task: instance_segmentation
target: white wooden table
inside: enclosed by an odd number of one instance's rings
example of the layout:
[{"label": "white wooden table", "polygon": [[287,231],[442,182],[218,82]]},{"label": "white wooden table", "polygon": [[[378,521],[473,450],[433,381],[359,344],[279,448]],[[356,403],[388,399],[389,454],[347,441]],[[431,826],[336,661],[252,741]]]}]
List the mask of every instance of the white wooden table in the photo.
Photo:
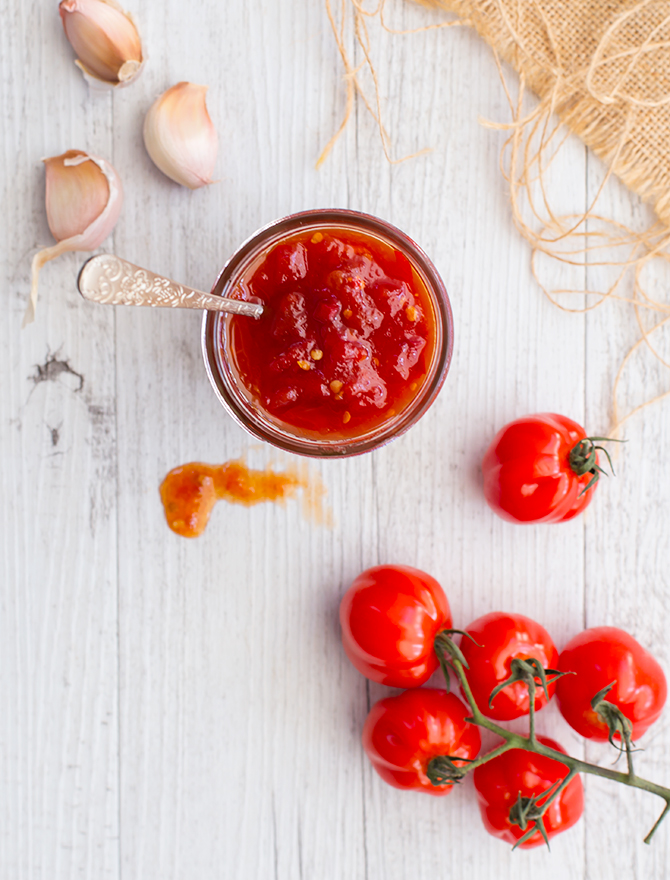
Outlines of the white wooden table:
[{"label": "white wooden table", "polygon": [[[587,778],[585,819],[546,850],[513,853],[482,830],[471,782],[445,800],[404,793],[382,784],[361,753],[360,732],[368,708],[386,689],[365,682],[347,662],[340,645],[336,610],[343,591],[359,570],[380,562],[410,563],[434,574],[446,588],[458,626],[494,608],[521,611],[546,624],[560,647],[586,625],[617,624],[646,644],[670,672],[670,551],[669,404],[661,404],[629,422],[615,469],[584,516],[562,526],[516,527],[502,522],[484,505],[478,468],[483,451],[497,429],[513,417],[546,409],[566,413],[597,434],[608,429],[613,376],[626,347],[637,338],[632,312],[616,305],[584,315],[565,315],[543,297],[530,277],[529,248],[514,229],[497,158],[504,135],[480,127],[478,115],[505,122],[508,111],[489,49],[466,29],[374,40],[387,122],[396,156],[429,146],[431,154],[394,166],[385,162],[374,123],[360,104],[325,166],[317,172],[314,162],[340,121],[346,103],[339,58],[322,2],[133,2],[150,55],[146,70],[131,88],[92,100],[62,33],[55,0],[0,0],[0,106],[2,115],[0,413],[0,880],[269,880],[434,880],[438,878],[666,878],[670,861],[670,823],[648,848],[641,840],[663,805],[653,797]],[[251,441],[220,409],[206,379],[199,348],[200,314],[105,308],[81,301],[74,282],[83,255],[69,255],[44,268],[36,323],[21,332],[34,248],[51,242],[43,208],[42,156],[85,148],[111,160],[123,178],[127,198],[120,222],[104,249],[207,290],[227,256],[255,229],[278,216],[309,207],[343,206],[380,215],[407,231],[431,256],[446,280],[455,314],[456,342],[452,370],[435,406],[411,432],[376,454],[309,466],[326,484],[334,527],[310,524],[296,502],[245,508],[220,504],[202,538],[188,542],[167,530],[157,490],[168,469],[191,460],[219,463],[244,454],[251,466],[286,465],[291,459]],[[170,183],[153,167],[142,146],[141,121],[155,95],[181,79],[209,84],[209,108],[222,138],[216,185],[193,194]],[[575,142],[562,168],[566,207],[582,209],[604,170]],[[670,713],[646,736],[639,773],[670,784]],[[608,748],[584,745],[551,706],[538,719],[539,726],[574,753],[611,763]],[[626,218],[645,212],[622,187],[612,186],[606,206]],[[395,27],[419,25],[427,15],[397,0],[389,8]],[[647,389],[668,379],[650,368],[640,371]]]}]

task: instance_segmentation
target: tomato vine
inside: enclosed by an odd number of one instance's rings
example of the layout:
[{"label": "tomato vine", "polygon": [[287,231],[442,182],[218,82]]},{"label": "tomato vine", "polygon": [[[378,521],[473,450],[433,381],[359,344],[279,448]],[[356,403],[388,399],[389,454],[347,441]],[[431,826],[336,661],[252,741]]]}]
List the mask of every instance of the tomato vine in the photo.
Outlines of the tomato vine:
[{"label": "tomato vine", "polygon": [[[444,630],[435,637],[435,650],[449,689],[449,669],[454,671],[471,711],[468,721],[503,738],[503,743],[488,753],[465,763],[460,757],[458,766],[450,755],[433,758],[428,767],[428,774],[433,784],[458,783],[470,772],[513,749],[519,749],[555,760],[568,768],[568,773],[562,780],[540,795],[527,798],[519,797],[510,811],[509,820],[526,832],[515,842],[515,848],[539,833],[548,844],[543,818],[552,804],[579,773],[594,775],[655,794],[665,801],[664,809],[643,841],[648,844],[662,822],[670,811],[670,789],[640,777],[634,771],[632,743],[630,739],[630,728],[621,712],[609,710],[611,704],[605,700],[609,687],[593,696],[592,707],[610,727],[612,744],[626,755],[627,773],[582,761],[548,746],[537,737],[535,731],[535,700],[536,678],[540,678],[540,685],[546,691],[548,674],[554,681],[560,673],[554,670],[538,670],[536,663],[525,661],[513,661],[512,674],[502,687],[513,681],[523,681],[529,689],[529,732],[527,736],[510,731],[484,715],[477,704],[469,684],[466,672],[468,665],[460,648],[452,639],[455,630]],[[612,737],[617,733],[623,736],[623,746],[614,744]]]}]

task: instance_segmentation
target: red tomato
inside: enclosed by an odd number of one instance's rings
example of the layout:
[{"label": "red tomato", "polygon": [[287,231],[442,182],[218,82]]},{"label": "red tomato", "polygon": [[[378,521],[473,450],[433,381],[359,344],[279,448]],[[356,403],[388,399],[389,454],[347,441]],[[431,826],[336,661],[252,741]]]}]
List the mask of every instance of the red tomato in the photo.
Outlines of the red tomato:
[{"label": "red tomato", "polygon": [[[493,612],[474,620],[465,630],[475,641],[463,636],[460,647],[470,668],[465,672],[476,703],[485,715],[498,720],[509,720],[529,713],[529,694],[527,685],[520,681],[510,684],[497,694],[489,708],[490,695],[494,688],[510,677],[512,659],[537,659],[544,668],[556,668],[558,661],[558,652],[548,632],[539,624],[525,616]],[[540,683],[536,677],[535,710],[541,709],[548,702]],[[555,689],[555,684],[548,684],[550,699]]]},{"label": "red tomato", "polygon": [[[483,459],[484,493],[488,503],[494,511],[504,519],[517,523],[556,522],[569,520],[578,514],[590,503],[596,484],[584,491],[591,481],[599,476],[597,453],[582,427],[572,420],[558,414],[542,413],[518,419],[505,426],[494,439]],[[592,450],[593,458],[587,459]]]},{"label": "red tomato", "polygon": [[[510,821],[509,814],[519,796],[526,798],[540,795],[569,773],[568,767],[556,760],[521,749],[512,749],[473,770],[473,776],[483,822],[489,833],[513,845],[527,832]],[[577,775],[551,804],[543,818],[548,839],[568,829],[578,821],[583,811],[583,784]],[[529,848],[545,843],[539,831],[519,847]],[[565,754],[565,750],[557,743],[549,738],[540,736],[538,740],[545,745]]]},{"label": "red tomato", "polygon": [[418,790],[433,795],[442,796],[450,793],[453,783],[434,786],[427,775],[428,763],[435,757],[441,755],[471,759],[476,756],[481,746],[481,739],[478,727],[465,721],[470,711],[456,696],[440,689],[421,688],[405,691],[399,695],[383,699],[375,704],[368,715],[363,730],[363,746],[373,766],[385,782],[397,788]]},{"label": "red tomato", "polygon": [[343,597],[340,608],[343,646],[350,660],[361,673],[370,679],[394,687],[416,687],[427,681],[439,664],[432,644],[438,632],[452,626],[449,604],[440,584],[430,575],[411,567],[386,565],[368,569],[358,576]]},{"label": "red tomato", "polygon": [[560,710],[567,722],[584,737],[599,740],[607,740],[609,736],[608,726],[591,707],[591,700],[599,691],[616,680],[616,684],[604,699],[617,706],[632,723],[632,739],[637,740],[660,715],[667,696],[667,683],[662,669],[653,656],[625,631],[612,627],[596,627],[584,631],[571,640],[560,655],[558,667],[561,671],[571,671],[577,674],[564,676],[557,682],[557,696]]}]

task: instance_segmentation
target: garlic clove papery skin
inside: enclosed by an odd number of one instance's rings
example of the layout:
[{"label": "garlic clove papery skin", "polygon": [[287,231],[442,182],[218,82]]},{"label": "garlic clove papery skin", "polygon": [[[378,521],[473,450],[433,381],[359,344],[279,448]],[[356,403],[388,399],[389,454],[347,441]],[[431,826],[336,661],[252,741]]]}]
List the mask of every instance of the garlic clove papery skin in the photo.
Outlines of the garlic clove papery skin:
[{"label": "garlic clove papery skin", "polygon": [[62,0],[59,7],[65,33],[77,56],[76,62],[91,86],[109,88],[128,85],[139,75],[143,62],[142,44],[138,29],[132,17],[114,0]]},{"label": "garlic clove papery skin", "polygon": [[109,201],[110,188],[107,178],[99,166],[82,151],[71,150],[60,156],[43,159],[46,170],[46,194],[45,201],[48,225],[53,236],[58,241],[82,234],[103,212]]},{"label": "garlic clove papery skin", "polygon": [[207,110],[206,103],[207,87],[186,82],[180,82],[161,95],[150,108],[145,119],[143,132],[146,149],[156,166],[167,176],[180,185],[193,189],[211,184],[218,151],[218,135]]},{"label": "garlic clove papery skin", "polygon": [[45,263],[69,251],[92,251],[99,247],[112,231],[118,220],[123,202],[123,190],[120,178],[114,168],[105,160],[82,151],[70,150],[60,156],[45,159],[46,175],[46,209],[48,225],[58,244],[41,250],[33,257],[31,293],[23,322],[24,326],[34,320],[37,299],[39,272]]},{"label": "garlic clove papery skin", "polygon": [[46,194],[45,199],[48,225],[55,239],[59,242],[66,240],[76,241],[77,246],[70,249],[88,251],[95,250],[112,231],[118,220],[123,202],[123,190],[120,178],[114,168],[105,160],[82,151],[70,150],[60,156],[43,160],[46,167]]}]

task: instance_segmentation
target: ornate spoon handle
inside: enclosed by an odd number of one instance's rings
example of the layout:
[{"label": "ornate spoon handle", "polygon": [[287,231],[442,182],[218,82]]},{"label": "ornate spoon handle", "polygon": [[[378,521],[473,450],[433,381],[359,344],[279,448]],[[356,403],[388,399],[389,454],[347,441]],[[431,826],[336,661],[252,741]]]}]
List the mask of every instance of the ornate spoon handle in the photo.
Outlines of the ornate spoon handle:
[{"label": "ornate spoon handle", "polygon": [[262,305],[222,297],[183,286],[171,280],[130,263],[112,254],[105,254],[91,257],[81,268],[78,279],[78,289],[85,299],[104,304],[180,308],[221,311],[260,318],[263,310]]}]

